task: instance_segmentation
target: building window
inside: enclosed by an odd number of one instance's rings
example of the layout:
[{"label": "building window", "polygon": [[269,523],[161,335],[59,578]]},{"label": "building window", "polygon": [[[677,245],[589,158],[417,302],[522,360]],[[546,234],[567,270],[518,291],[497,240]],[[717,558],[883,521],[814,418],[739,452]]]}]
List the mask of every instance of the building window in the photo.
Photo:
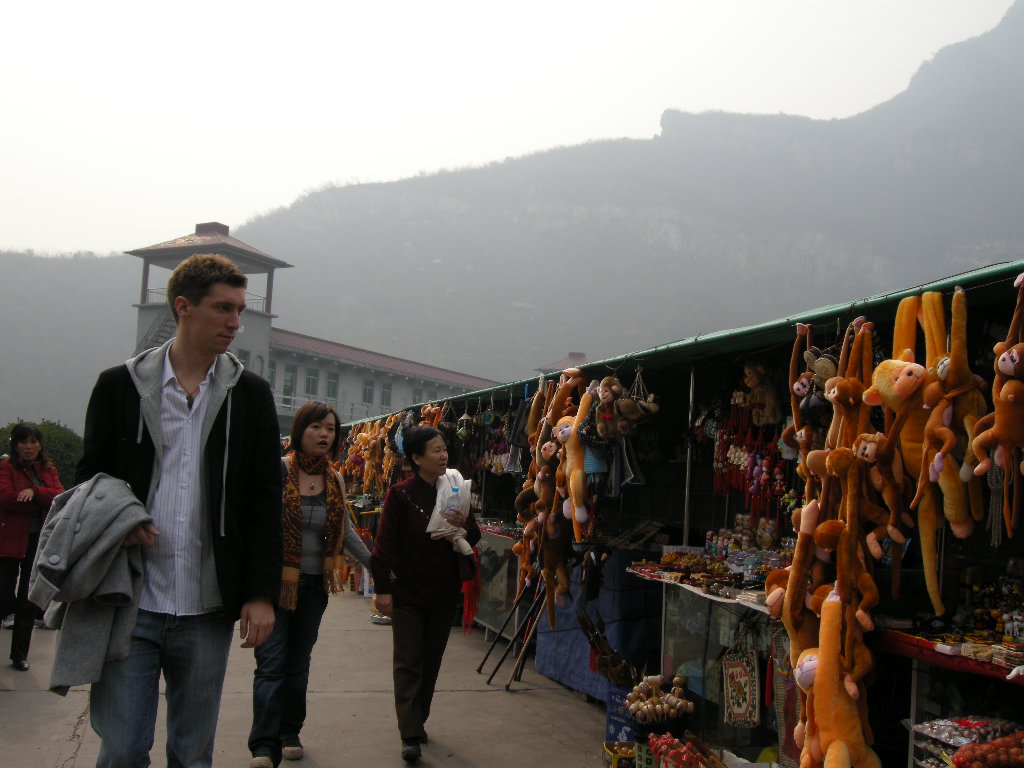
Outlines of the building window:
[{"label": "building window", "polygon": [[248,369],[250,366],[251,354],[249,350],[243,349],[237,349],[237,357],[244,367]]},{"label": "building window", "polygon": [[286,397],[290,397],[294,395],[295,391],[295,383],[297,376],[297,365],[293,364],[285,364],[283,387],[282,393]]},{"label": "building window", "polygon": [[362,402],[368,404],[373,404],[374,392],[375,383],[373,379],[364,379],[362,395]]},{"label": "building window", "polygon": [[437,400],[437,391],[427,391],[427,402],[433,402]]},{"label": "building window", "polygon": [[381,399],[380,403],[382,407],[389,408],[391,405],[392,383],[386,382],[381,384]]},{"label": "building window", "polygon": [[267,379],[271,390],[274,390],[276,386],[276,360],[272,359],[268,362],[267,371]]},{"label": "building window", "polygon": [[328,400],[337,401],[339,389],[339,373],[336,371],[328,371],[326,375],[325,395]]},{"label": "building window", "polygon": [[319,377],[319,368],[306,367],[305,395],[314,397],[318,395]]},{"label": "building window", "polygon": [[423,403],[423,390],[418,388],[413,390],[412,397],[413,404]]}]

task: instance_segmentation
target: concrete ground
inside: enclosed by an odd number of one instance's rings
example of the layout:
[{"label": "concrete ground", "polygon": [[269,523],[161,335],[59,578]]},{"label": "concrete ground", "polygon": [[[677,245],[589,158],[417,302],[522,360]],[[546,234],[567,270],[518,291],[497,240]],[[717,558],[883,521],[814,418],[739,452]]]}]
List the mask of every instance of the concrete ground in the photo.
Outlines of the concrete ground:
[{"label": "concrete ground", "polygon": [[[483,630],[476,626],[469,637],[456,627],[452,631],[427,728],[430,739],[419,765],[458,768],[516,768],[531,764],[564,768],[600,767],[605,717],[604,708],[536,673],[529,659],[521,681],[513,683],[509,693],[503,689],[513,667],[510,657],[498,671],[491,686],[485,683],[505,645],[499,642],[480,675],[476,671],[489,645]],[[390,627],[370,623],[367,598],[347,592],[331,598],[313,656],[308,698],[308,719],[302,734],[306,756],[300,761],[282,763],[297,768],[321,768],[341,766],[403,766],[392,698]],[[7,768],[82,768],[95,765],[99,743],[89,724],[87,687],[73,688],[65,698],[47,691],[56,632],[37,629],[33,634],[29,672],[14,671],[5,659],[0,667],[0,763]],[[249,758],[246,744],[251,718],[252,652],[238,648],[236,642],[230,657],[218,727],[214,766],[246,768]],[[154,766],[165,765],[162,702],[152,757]],[[9,629],[0,633],[1,658],[6,659],[10,638]]]}]

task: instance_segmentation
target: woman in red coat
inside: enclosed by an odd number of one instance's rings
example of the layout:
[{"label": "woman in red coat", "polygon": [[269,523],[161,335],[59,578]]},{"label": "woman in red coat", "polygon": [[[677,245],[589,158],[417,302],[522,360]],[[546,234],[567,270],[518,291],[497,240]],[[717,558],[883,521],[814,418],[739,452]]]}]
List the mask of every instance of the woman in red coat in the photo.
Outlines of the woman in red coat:
[{"label": "woman in red coat", "polygon": [[29,669],[27,658],[36,610],[28,600],[29,579],[41,528],[54,498],[64,490],[56,470],[42,451],[42,432],[33,424],[22,422],[11,430],[9,459],[0,463],[0,616],[6,616],[13,611],[15,615],[10,657],[14,668],[23,672]]}]

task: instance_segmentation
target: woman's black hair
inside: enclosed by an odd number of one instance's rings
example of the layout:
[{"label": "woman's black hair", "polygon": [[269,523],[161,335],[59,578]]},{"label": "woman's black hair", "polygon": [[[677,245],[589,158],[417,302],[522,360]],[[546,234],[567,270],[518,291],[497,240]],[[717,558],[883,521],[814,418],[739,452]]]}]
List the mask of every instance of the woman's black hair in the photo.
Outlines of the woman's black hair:
[{"label": "woman's black hair", "polygon": [[450,422],[440,422],[437,429],[441,434],[446,444],[448,455],[448,467],[457,467],[461,459],[462,446],[457,434],[457,426]]},{"label": "woman's black hair", "polygon": [[290,448],[296,451],[301,451],[302,436],[309,425],[324,420],[328,414],[333,415],[335,423],[335,432],[334,439],[327,453],[328,459],[333,459],[337,456],[341,440],[340,421],[334,408],[324,403],[316,401],[310,401],[301,406],[293,418],[290,436]]},{"label": "woman's black hair", "polygon": [[27,422],[21,422],[12,427],[10,436],[9,447],[9,454],[12,459],[17,457],[17,453],[16,449],[17,445],[28,440],[33,437],[40,443],[40,452],[37,461],[41,462],[44,466],[49,466],[50,462],[42,447],[43,439],[43,434],[39,428],[35,424]]},{"label": "woman's black hair", "polygon": [[424,456],[426,449],[426,445],[436,437],[445,437],[438,429],[430,426],[417,426],[403,429],[403,450],[414,471],[418,471],[418,466],[413,459],[414,455]]}]

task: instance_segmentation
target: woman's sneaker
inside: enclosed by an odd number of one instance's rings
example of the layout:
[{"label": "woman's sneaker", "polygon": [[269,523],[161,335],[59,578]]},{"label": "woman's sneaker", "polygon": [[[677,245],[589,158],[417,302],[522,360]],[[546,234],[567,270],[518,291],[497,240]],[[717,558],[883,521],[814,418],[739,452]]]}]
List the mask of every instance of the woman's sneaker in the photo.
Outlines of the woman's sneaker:
[{"label": "woman's sneaker", "polygon": [[300,760],[303,756],[303,747],[297,738],[284,743],[282,747],[282,757],[286,760]]}]

